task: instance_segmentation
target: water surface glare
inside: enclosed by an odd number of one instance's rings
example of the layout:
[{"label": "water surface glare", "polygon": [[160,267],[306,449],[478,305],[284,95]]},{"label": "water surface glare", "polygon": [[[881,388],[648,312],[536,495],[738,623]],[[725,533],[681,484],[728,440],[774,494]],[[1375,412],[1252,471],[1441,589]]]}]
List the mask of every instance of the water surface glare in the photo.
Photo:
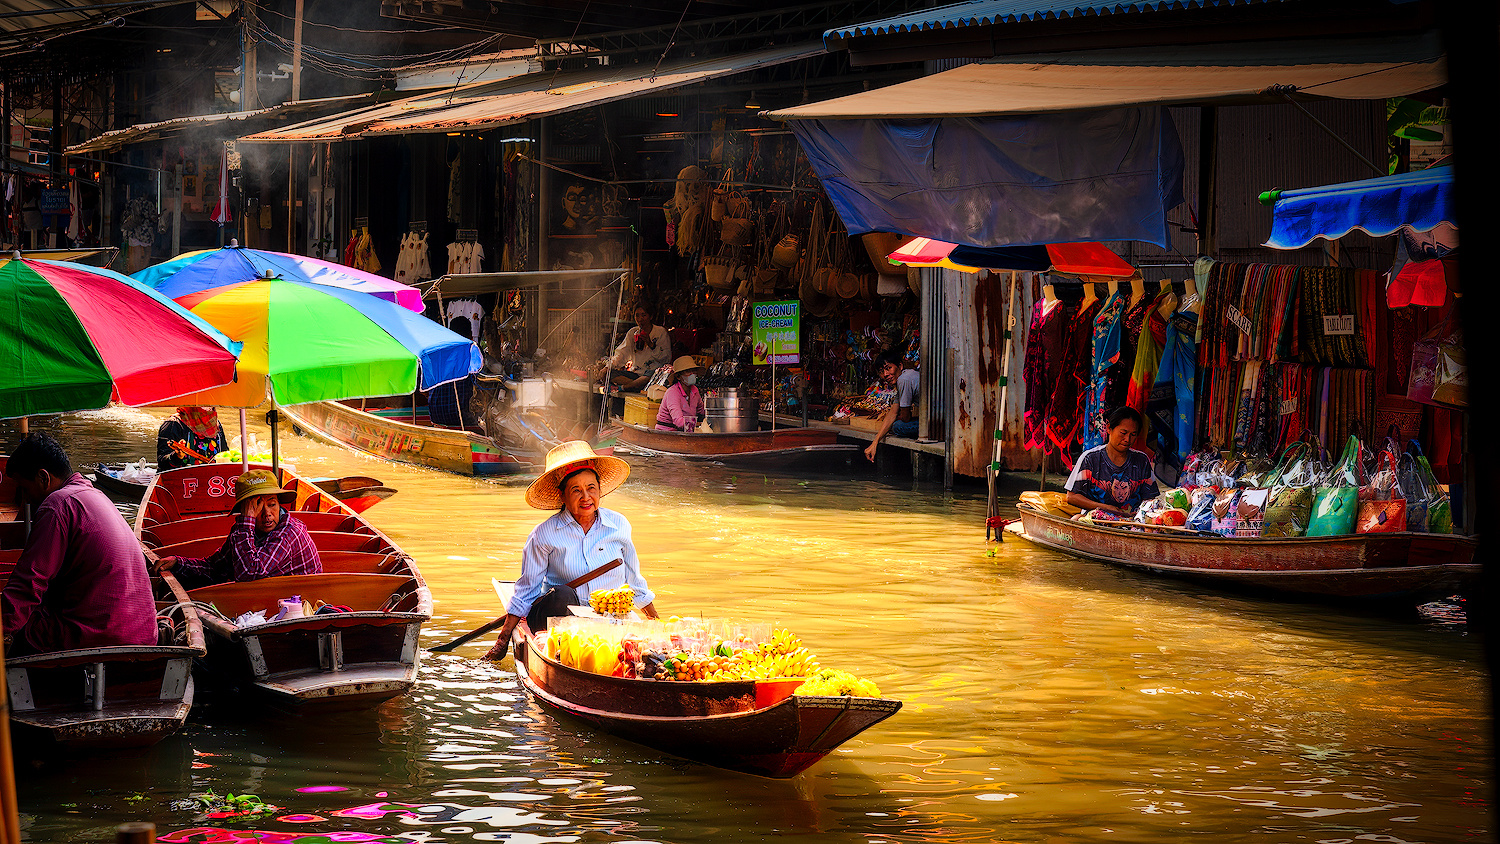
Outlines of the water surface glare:
[{"label": "water surface glare", "polygon": [[[823,663],[869,677],[906,707],[801,776],[783,782],[738,775],[668,757],[544,713],[520,690],[510,666],[480,662],[488,638],[450,655],[426,654],[416,692],[373,711],[289,718],[219,700],[196,712],[185,731],[148,751],[19,762],[19,794],[28,841],[109,841],[115,823],[148,818],[165,841],[235,841],[270,832],[269,840],[429,842],[825,841],[880,842],[1155,842],[1205,834],[1217,840],[1330,844],[1493,841],[1485,669],[1478,641],[1445,615],[1393,617],[1245,598],[1104,568],[1011,540],[990,557],[983,539],[984,493],[882,482],[861,471],[777,474],[631,457],[632,478],[604,503],[629,517],[645,570],[664,613],[750,616],[779,622],[798,632]],[[437,602],[423,644],[443,643],[500,613],[488,580],[516,576],[521,545],[542,514],[523,503],[524,481],[479,480],[391,464],[288,435],[282,452],[306,476],[373,474],[400,491],[366,515],[417,559]],[[77,463],[148,457],[161,413],[113,409],[33,422],[61,437]],[[208,791],[255,795],[281,809],[257,818],[210,818],[183,799]],[[15,443],[14,425],[0,422],[0,451]]]}]

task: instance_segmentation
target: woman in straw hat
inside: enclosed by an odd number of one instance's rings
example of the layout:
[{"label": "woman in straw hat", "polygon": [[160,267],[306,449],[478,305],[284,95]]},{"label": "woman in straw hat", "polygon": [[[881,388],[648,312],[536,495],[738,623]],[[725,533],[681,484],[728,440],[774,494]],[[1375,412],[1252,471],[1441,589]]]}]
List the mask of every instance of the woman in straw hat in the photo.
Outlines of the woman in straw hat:
[{"label": "woman in straw hat", "polygon": [[617,457],[596,454],[586,441],[567,441],[547,453],[544,473],[526,490],[526,502],[534,508],[557,511],[533,530],[523,550],[522,569],[496,643],[486,655],[487,660],[504,657],[515,627],[524,617],[532,630],[545,629],[548,618],[568,615],[567,607],[586,604],[591,591],[629,584],[635,593],[635,603],[646,617],[657,618],[653,595],[640,571],[639,562],[631,537],[631,526],[622,514],[600,507],[600,498],[615,490],[629,475],[629,465]]},{"label": "woman in straw hat", "polygon": [[662,398],[655,429],[666,431],[691,432],[695,430],[705,417],[704,403],[700,392],[696,386],[696,380],[704,370],[692,357],[684,355],[673,362],[672,383]]}]

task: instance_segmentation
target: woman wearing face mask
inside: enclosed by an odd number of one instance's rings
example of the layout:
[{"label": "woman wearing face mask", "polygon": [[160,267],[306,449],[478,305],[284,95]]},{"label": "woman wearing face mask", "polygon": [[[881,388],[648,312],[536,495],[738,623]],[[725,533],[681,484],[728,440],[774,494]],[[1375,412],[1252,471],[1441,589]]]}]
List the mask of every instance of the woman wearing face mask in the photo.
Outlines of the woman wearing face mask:
[{"label": "woman wearing face mask", "polygon": [[672,384],[663,396],[655,428],[664,431],[693,432],[705,416],[704,404],[700,392],[696,386],[697,379],[703,370],[692,357],[684,355],[676,359],[673,364]]}]

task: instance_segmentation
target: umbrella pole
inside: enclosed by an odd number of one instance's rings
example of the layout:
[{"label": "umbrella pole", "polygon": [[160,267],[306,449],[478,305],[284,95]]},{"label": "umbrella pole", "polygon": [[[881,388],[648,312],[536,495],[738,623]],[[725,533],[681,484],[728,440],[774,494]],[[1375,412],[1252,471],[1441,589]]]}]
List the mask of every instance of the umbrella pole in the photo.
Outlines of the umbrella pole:
[{"label": "umbrella pole", "polygon": [[278,430],[279,414],[277,408],[273,405],[272,409],[268,412],[267,416],[270,426],[271,447],[272,461],[272,472],[275,473],[279,470],[279,447]]},{"label": "umbrella pole", "polygon": [[243,407],[238,409],[238,413],[241,443],[242,467],[242,471],[248,471],[248,460],[249,442],[247,432],[246,411]]},{"label": "umbrella pole", "polygon": [[[0,724],[0,844],[18,844],[22,841],[19,826],[19,813],[15,785],[15,773],[12,760],[12,746],[9,715],[10,705],[5,684],[0,684]],[[4,668],[3,644],[0,644],[0,671]]]},{"label": "umbrella pole", "polygon": [[[990,529],[998,515],[998,479],[1004,447],[1003,432],[1016,321],[1015,310],[1016,271],[1010,271],[1009,276],[1009,285],[1006,299],[1004,345],[999,383],[999,395],[997,411],[997,425],[991,464],[988,468],[988,515],[985,538],[990,539]],[[1003,542],[1003,535],[997,527],[994,537]]]}]

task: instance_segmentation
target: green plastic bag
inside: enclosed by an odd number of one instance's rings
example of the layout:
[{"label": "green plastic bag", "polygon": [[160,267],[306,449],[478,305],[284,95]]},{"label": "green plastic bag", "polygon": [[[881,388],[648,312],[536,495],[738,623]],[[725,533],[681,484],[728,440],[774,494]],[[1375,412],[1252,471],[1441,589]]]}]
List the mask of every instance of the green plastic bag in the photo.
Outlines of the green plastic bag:
[{"label": "green plastic bag", "polygon": [[1319,483],[1315,489],[1306,536],[1330,536],[1353,534],[1358,510],[1358,491],[1363,482],[1362,445],[1356,436],[1351,435],[1339,460],[1334,467]]}]

